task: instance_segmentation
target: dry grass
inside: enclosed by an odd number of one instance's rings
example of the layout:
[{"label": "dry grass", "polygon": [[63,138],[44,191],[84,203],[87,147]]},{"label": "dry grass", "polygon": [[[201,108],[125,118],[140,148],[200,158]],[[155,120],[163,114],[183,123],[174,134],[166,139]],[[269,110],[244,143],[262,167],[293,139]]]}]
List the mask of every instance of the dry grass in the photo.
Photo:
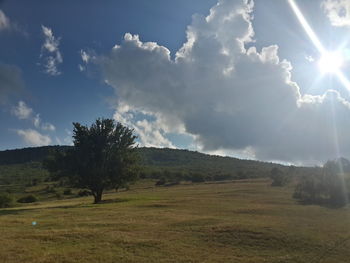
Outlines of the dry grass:
[{"label": "dry grass", "polygon": [[[171,187],[150,188],[144,185],[140,188],[135,188],[127,192],[111,193],[103,197],[110,202],[98,205],[91,204],[91,198],[81,198],[47,202],[10,209],[0,210],[0,262],[105,262],[284,262],[350,262],[350,256],[350,217],[350,210],[346,208],[337,210],[316,206],[302,206],[291,199],[291,189],[270,187],[268,182],[259,180],[224,183],[182,185]],[[32,227],[32,221],[36,221],[37,225]]]}]

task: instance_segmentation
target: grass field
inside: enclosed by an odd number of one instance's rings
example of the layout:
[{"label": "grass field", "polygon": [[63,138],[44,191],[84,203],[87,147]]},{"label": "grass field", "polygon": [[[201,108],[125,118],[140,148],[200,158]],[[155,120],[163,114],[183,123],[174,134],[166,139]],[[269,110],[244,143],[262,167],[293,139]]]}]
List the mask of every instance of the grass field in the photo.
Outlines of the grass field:
[{"label": "grass field", "polygon": [[[267,180],[248,180],[242,181],[183,185],[156,188],[149,184],[135,185],[130,191],[105,194],[106,203],[94,205],[91,197],[42,202],[32,205],[0,210],[0,262],[105,262],[293,262],[350,262],[350,212],[349,208],[333,209],[324,207],[299,205],[291,198],[292,188],[272,188]],[[38,222],[34,227],[32,221]]]}]

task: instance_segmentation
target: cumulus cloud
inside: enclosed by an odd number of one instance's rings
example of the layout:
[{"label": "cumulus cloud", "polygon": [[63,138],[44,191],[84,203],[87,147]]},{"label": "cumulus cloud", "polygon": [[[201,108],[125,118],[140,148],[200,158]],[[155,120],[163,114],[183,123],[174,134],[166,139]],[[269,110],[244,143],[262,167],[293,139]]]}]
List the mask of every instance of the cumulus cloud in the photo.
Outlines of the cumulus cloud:
[{"label": "cumulus cloud", "polygon": [[63,58],[61,53],[59,49],[60,39],[55,37],[51,28],[42,25],[42,30],[44,37],[44,42],[42,46],[40,57],[43,61],[42,63],[44,67],[44,72],[52,76],[56,76],[61,74],[61,72],[58,68],[59,64],[63,63]]},{"label": "cumulus cloud", "polygon": [[[151,119],[151,117],[154,118],[153,114],[139,111],[129,108],[128,105],[123,105],[122,103],[118,106],[113,118],[133,129],[138,136],[142,146],[151,147],[162,147],[175,148],[175,146],[165,137],[166,129],[159,120],[159,118]],[[141,115],[148,116],[148,119],[137,120],[137,115]]]},{"label": "cumulus cloud", "polygon": [[[115,89],[118,96],[118,103],[115,119],[121,120],[134,127],[136,131],[156,142],[169,140],[165,136],[171,132],[187,133],[193,137],[200,150],[211,152],[219,151],[249,153],[259,159],[293,162],[316,163],[341,155],[350,156],[350,111],[349,102],[344,99],[335,90],[319,96],[301,95],[298,85],[292,81],[292,64],[278,56],[278,45],[265,46],[260,50],[254,47],[252,19],[253,2],[246,0],[221,0],[210,11],[208,16],[195,15],[191,24],[187,29],[187,40],[172,60],[169,49],[154,42],[142,42],[138,36],[127,33],[121,43],[117,45],[107,54],[90,58],[90,64],[98,65],[101,69],[104,81]],[[135,118],[135,114],[142,112],[147,116]],[[155,136],[152,131],[160,131]]]},{"label": "cumulus cloud", "polygon": [[350,1],[346,0],[326,0],[322,2],[322,6],[332,25],[335,26],[339,27],[350,26]]},{"label": "cumulus cloud", "polygon": [[3,104],[8,101],[8,100],[10,96],[20,92],[23,88],[24,84],[21,77],[21,71],[17,67],[0,63],[0,104]]},{"label": "cumulus cloud", "polygon": [[45,146],[50,144],[51,143],[51,139],[49,136],[45,135],[42,134],[35,130],[31,129],[21,130],[23,129],[17,129],[19,130],[15,130],[18,135],[21,136],[26,143],[31,146]]}]

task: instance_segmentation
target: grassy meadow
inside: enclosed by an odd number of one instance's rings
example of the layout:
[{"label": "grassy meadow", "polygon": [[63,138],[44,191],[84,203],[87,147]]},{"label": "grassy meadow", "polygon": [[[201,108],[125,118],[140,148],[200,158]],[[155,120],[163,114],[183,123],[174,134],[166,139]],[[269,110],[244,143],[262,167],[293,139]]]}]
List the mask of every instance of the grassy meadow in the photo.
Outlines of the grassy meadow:
[{"label": "grassy meadow", "polygon": [[[129,191],[104,194],[104,204],[92,205],[92,197],[76,198],[43,202],[0,210],[0,254],[1,262],[181,262],[350,262],[350,212],[349,208],[335,209],[311,205],[307,206],[298,204],[291,198],[292,188],[271,187],[268,180],[257,179],[215,183],[187,184],[169,187],[154,187],[152,182],[143,182],[133,186]],[[32,226],[34,220],[38,225]]]}]

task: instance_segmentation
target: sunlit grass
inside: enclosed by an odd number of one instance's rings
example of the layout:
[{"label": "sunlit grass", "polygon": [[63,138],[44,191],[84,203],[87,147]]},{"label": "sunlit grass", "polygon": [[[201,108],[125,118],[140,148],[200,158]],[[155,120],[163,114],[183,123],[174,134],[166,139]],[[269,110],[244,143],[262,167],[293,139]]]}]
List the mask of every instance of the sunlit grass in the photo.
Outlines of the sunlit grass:
[{"label": "sunlit grass", "polygon": [[[3,262],[311,262],[326,255],[322,262],[347,262],[350,257],[350,242],[341,242],[350,236],[350,211],[346,209],[332,209],[316,206],[301,206],[291,199],[292,189],[270,187],[266,180],[187,185],[155,188],[145,185],[141,187],[135,186],[130,191],[118,193],[109,193],[103,198],[109,202],[93,206],[91,197],[43,202],[33,205],[0,210],[0,254]],[[32,227],[32,221],[36,221],[37,225]],[[339,245],[333,250],[338,241]]]}]

